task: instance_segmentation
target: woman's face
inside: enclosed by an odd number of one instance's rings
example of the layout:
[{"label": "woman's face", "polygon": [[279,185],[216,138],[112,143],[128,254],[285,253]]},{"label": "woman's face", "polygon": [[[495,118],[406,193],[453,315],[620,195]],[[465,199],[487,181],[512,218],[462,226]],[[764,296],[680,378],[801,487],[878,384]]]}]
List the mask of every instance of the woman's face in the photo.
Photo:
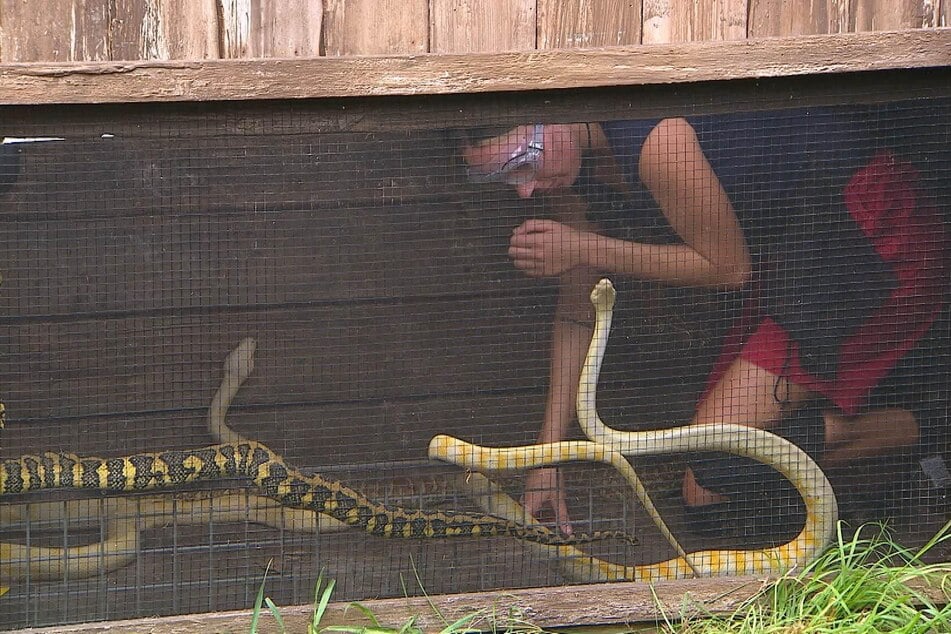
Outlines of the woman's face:
[{"label": "woman's face", "polygon": [[535,124],[517,127],[505,134],[464,148],[463,155],[469,169],[470,178],[477,182],[501,182],[513,186],[521,197],[528,198],[537,190],[543,191],[570,186],[578,176],[581,163],[581,151],[573,126],[557,124],[551,125]]}]

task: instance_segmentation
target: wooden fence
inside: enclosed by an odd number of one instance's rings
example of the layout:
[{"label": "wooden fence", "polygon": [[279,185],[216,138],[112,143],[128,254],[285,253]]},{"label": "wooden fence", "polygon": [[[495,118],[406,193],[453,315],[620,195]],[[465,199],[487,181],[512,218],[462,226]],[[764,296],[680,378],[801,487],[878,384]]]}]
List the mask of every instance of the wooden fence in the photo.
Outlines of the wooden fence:
[{"label": "wooden fence", "polygon": [[864,31],[900,30],[946,26],[951,9],[951,0],[0,0],[0,62],[43,62],[339,56],[346,55],[487,52],[751,38]]}]

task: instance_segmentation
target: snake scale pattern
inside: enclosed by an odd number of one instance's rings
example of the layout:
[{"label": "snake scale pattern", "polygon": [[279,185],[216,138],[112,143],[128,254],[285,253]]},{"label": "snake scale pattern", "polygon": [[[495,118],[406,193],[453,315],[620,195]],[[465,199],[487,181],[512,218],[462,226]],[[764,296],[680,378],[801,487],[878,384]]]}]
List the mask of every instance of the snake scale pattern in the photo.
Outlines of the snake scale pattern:
[{"label": "snake scale pattern", "polygon": [[225,362],[225,379],[212,405],[209,415],[210,432],[221,444],[195,449],[143,453],[113,458],[83,457],[69,453],[45,453],[0,461],[0,496],[61,488],[94,490],[103,492],[128,493],[170,489],[195,482],[242,478],[251,481],[259,494],[276,501],[284,507],[313,511],[380,537],[421,538],[508,536],[547,545],[578,544],[607,539],[618,539],[636,544],[635,538],[620,531],[607,531],[565,536],[538,524],[530,525],[492,515],[449,511],[410,510],[378,503],[342,483],[317,474],[307,475],[287,464],[280,455],[263,444],[243,437],[225,425],[224,417],[231,400],[250,372],[254,349],[254,340],[246,340]]},{"label": "snake scale pattern", "polygon": [[[486,514],[422,511],[383,506],[339,482],[316,475],[306,475],[291,467],[274,451],[231,430],[223,420],[229,404],[252,368],[254,340],[245,340],[225,361],[225,377],[209,412],[209,431],[219,444],[198,449],[146,453],[114,458],[81,457],[66,453],[51,453],[0,461],[0,496],[56,488],[75,488],[124,493],[167,489],[197,481],[240,478],[251,480],[258,492],[286,507],[314,511],[344,526],[358,527],[381,537],[422,538],[507,535],[525,540],[542,555],[556,556],[567,577],[582,581],[624,580],[649,581],[696,576],[781,573],[806,562],[822,550],[832,537],[837,516],[834,493],[820,468],[800,449],[769,432],[737,425],[702,425],[644,432],[620,432],[606,426],[597,414],[595,400],[598,377],[610,329],[615,290],[603,279],[591,294],[598,318],[581,377],[578,395],[578,419],[589,440],[504,448],[485,448],[439,434],[430,443],[430,457],[481,472],[518,470],[575,461],[601,462],[613,466],[625,478],[678,557],[653,564],[627,566],[596,559],[575,548],[576,544],[611,538],[635,542],[634,538],[620,531],[601,531],[587,535],[563,536],[537,524],[524,523],[524,509],[475,473],[469,492]],[[773,466],[791,480],[806,502],[807,520],[800,534],[785,545],[755,550],[715,550],[686,553],[676,541],[625,456],[714,450],[744,455]]]},{"label": "snake scale pattern", "polygon": [[[658,581],[700,576],[743,575],[779,575],[804,565],[820,553],[834,538],[838,516],[837,502],[830,482],[816,463],[796,445],[768,431],[740,425],[726,424],[693,425],[639,432],[618,431],[605,424],[597,413],[596,398],[598,380],[609,337],[616,294],[609,280],[602,279],[590,295],[596,312],[595,328],[580,377],[577,400],[577,418],[588,440],[508,448],[480,447],[446,435],[434,436],[429,447],[430,457],[482,472],[503,471],[553,465],[579,460],[606,463],[616,468],[628,482],[661,533],[667,538],[678,557],[655,563],[631,566],[612,563],[588,556],[569,545],[557,547],[555,554],[568,559],[565,567],[572,576],[590,581]],[[728,549],[684,552],[653,504],[626,457],[631,456],[698,452],[719,451],[751,458],[775,468],[794,485],[806,504],[806,520],[799,534],[789,542],[777,546],[750,550]]]},{"label": "snake scale pattern", "polygon": [[458,512],[410,511],[377,503],[339,482],[316,475],[305,475],[287,464],[279,455],[261,443],[248,442],[234,445],[227,444],[187,450],[146,453],[114,458],[82,457],[67,453],[49,453],[0,461],[0,496],[56,488],[85,489],[121,493],[173,488],[194,482],[238,478],[249,479],[262,495],[273,499],[284,506],[318,512],[379,537],[426,538],[509,536],[545,544],[572,544],[612,538],[633,540],[621,532],[599,532],[566,537],[539,525],[526,525],[493,516]]}]

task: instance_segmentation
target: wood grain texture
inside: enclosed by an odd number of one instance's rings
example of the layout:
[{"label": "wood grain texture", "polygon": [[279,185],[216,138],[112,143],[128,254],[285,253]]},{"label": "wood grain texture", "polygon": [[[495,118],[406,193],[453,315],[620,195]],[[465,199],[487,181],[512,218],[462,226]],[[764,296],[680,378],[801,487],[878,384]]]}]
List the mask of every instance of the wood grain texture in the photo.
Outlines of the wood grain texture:
[{"label": "wood grain texture", "polygon": [[690,2],[675,0],[644,0],[643,25],[643,43],[663,43],[744,39],[747,34],[747,0],[697,0]]},{"label": "wood grain texture", "polygon": [[748,34],[750,38],[822,34],[829,33],[831,20],[827,0],[751,0],[749,12],[749,23]]},{"label": "wood grain texture", "polygon": [[94,61],[110,59],[109,42],[109,0],[1,0],[0,10],[0,58],[3,62],[74,61],[90,60]]},{"label": "wood grain texture", "polygon": [[218,0],[115,0],[111,31],[112,59],[123,60],[216,59],[220,57]]},{"label": "wood grain texture", "polygon": [[[255,377],[245,385],[228,417],[230,427],[270,447],[294,464],[307,469],[338,468],[342,465],[425,461],[429,441],[437,431],[495,445],[529,444],[535,440],[543,414],[545,394],[543,388],[502,394],[433,396],[421,399],[392,399],[385,402],[264,405],[245,406],[270,387],[268,377]],[[80,451],[86,455],[109,456],[160,450],[180,450],[213,444],[205,419],[207,411],[199,407],[159,412],[17,423],[17,434],[10,434],[0,454],[5,457],[32,454],[42,451]],[[216,387],[208,381],[206,397],[209,403]],[[320,438],[314,437],[313,430],[320,429]]]},{"label": "wood grain texture", "polygon": [[[96,222],[118,217],[146,220],[158,211],[164,214],[221,213],[221,220],[236,212],[287,212],[336,216],[397,207],[406,202],[427,206],[433,212],[461,194],[474,190],[456,156],[454,143],[442,131],[388,132],[315,132],[292,128],[296,121],[306,126],[306,117],[289,115],[282,119],[262,111],[261,134],[250,135],[225,127],[218,138],[198,121],[178,126],[165,119],[153,122],[146,137],[136,135],[136,124],[151,118],[113,119],[106,139],[87,128],[69,128],[69,139],[53,143],[21,145],[18,183],[4,199],[0,217],[71,223]],[[205,114],[203,120],[228,124],[227,111]],[[16,127],[8,120],[7,133],[28,136],[31,129]],[[290,127],[280,131],[281,120]]]},{"label": "wood grain texture", "polygon": [[436,53],[473,53],[532,50],[536,48],[536,0],[430,0],[430,51]]},{"label": "wood grain texture", "polygon": [[325,0],[1,0],[0,15],[0,62],[59,62],[72,61],[314,57],[320,55],[371,55],[433,52],[446,53],[487,52],[718,40],[861,31],[883,31],[948,26],[949,0]]},{"label": "wood grain texture", "polygon": [[278,58],[315,57],[320,54],[320,42],[323,14],[323,4],[321,0],[219,0],[221,7],[221,27],[222,58]]},{"label": "wood grain texture", "polygon": [[641,44],[641,0],[538,0],[538,49],[567,48],[582,48]]},{"label": "wood grain texture", "polygon": [[859,31],[876,31],[920,28],[927,25],[934,10],[929,10],[926,0],[853,0],[852,9],[854,16],[854,30]]},{"label": "wood grain texture", "polygon": [[927,28],[944,27],[948,26],[949,9],[951,9],[951,3],[947,0],[923,0],[922,5],[923,22],[922,27]]},{"label": "wood grain texture", "polygon": [[25,420],[136,413],[173,408],[205,409],[220,377],[220,360],[242,339],[251,335],[260,342],[256,374],[268,387],[254,399],[257,404],[327,404],[418,399],[435,395],[490,393],[503,385],[511,394],[528,389],[541,391],[547,380],[547,327],[551,318],[553,299],[530,295],[519,301],[499,296],[465,299],[388,301],[358,300],[345,305],[235,310],[227,312],[184,311],[175,314],[108,319],[94,318],[0,327],[0,341],[4,346],[5,401],[9,428],[19,428]]},{"label": "wood grain texture", "polygon": [[517,53],[372,57],[339,59],[177,62],[149,62],[86,64],[0,65],[0,104],[112,103],[121,102],[235,100],[386,95],[411,95],[541,90],[557,88],[661,84],[730,79],[776,77],[951,65],[951,29],[900,31],[738,41]]},{"label": "wood grain texture", "polygon": [[429,0],[327,0],[325,13],[323,33],[324,41],[324,54],[330,56],[426,53],[429,48]]}]

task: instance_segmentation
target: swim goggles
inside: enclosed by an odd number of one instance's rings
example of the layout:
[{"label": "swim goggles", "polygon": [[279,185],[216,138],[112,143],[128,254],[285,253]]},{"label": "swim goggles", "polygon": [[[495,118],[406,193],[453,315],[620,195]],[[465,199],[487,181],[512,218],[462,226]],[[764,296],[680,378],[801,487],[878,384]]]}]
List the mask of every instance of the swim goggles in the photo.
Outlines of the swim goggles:
[{"label": "swim goggles", "polygon": [[508,144],[504,144],[498,149],[507,151],[494,169],[487,170],[468,166],[467,170],[469,181],[477,183],[498,182],[513,185],[517,185],[534,180],[541,164],[544,147],[543,139],[544,129],[544,124],[533,124],[530,136],[525,140],[512,147]]}]

